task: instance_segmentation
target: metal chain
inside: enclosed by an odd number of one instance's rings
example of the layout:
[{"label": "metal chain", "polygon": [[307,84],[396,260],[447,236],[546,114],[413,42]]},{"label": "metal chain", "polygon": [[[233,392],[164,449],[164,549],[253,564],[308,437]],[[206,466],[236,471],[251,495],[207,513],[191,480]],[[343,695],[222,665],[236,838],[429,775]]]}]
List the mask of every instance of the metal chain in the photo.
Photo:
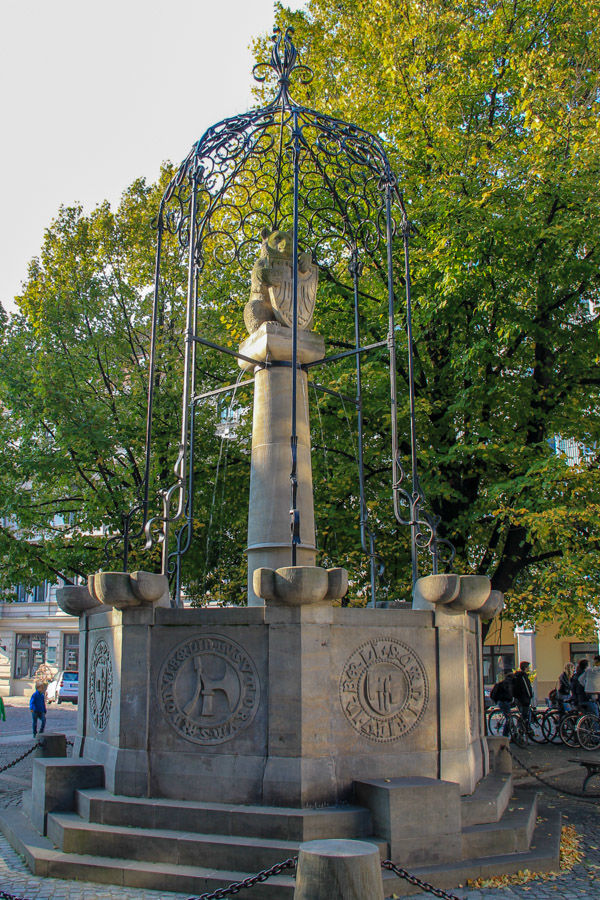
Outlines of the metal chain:
[{"label": "metal chain", "polygon": [[585,802],[589,802],[594,799],[600,799],[600,794],[592,794],[572,791],[564,788],[555,786],[535,772],[524,763],[507,747],[509,753],[513,760],[531,776],[542,784],[559,793],[575,797]]},{"label": "metal chain", "polygon": [[[189,898],[189,900],[221,900],[246,888],[249,888],[289,869],[296,869],[297,857],[293,857],[271,867],[247,878],[242,881],[232,883],[228,886],[217,890],[208,894],[203,894],[198,897]],[[8,898],[8,900],[18,900],[18,898]]]},{"label": "metal chain", "polygon": [[462,900],[458,896],[444,891],[426,882],[411,874],[406,870],[396,865],[391,860],[386,860],[381,863],[382,868],[391,871],[399,877],[411,884],[418,887],[423,890],[445,900]]},{"label": "metal chain", "polygon": [[[20,756],[10,763],[0,768],[0,773],[1,773],[14,766],[24,759],[37,749],[42,744],[36,743],[30,748]],[[2,899],[2,895],[0,892],[0,900]]]}]

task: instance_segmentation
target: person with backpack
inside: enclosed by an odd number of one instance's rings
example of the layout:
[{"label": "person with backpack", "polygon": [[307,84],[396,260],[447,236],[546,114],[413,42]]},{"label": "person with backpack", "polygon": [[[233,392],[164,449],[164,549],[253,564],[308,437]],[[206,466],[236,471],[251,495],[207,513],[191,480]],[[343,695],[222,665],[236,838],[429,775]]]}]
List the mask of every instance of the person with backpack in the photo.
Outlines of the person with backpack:
[{"label": "person with backpack", "polygon": [[510,736],[510,718],[513,699],[513,674],[511,668],[504,670],[504,677],[502,681],[495,683],[490,693],[490,697],[497,705],[504,716],[504,723],[502,735],[506,737]]}]

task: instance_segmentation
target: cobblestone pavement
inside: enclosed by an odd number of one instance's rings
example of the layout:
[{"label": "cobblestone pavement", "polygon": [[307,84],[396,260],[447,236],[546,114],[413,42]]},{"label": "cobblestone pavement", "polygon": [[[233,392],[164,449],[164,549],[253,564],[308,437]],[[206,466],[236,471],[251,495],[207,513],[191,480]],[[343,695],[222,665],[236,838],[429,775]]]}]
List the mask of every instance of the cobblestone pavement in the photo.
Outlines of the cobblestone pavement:
[{"label": "cobblestone pavement", "polygon": [[[600,900],[600,800],[580,801],[539,785],[527,789],[540,790],[543,802],[561,809],[565,824],[573,824],[583,841],[584,859],[573,870],[550,881],[533,881],[523,885],[479,890],[454,889],[450,892],[465,900],[511,900],[518,898],[533,900]],[[29,900],[159,900],[167,897],[171,900],[184,900],[188,895],[38,877],[31,874],[22,860],[10,846],[4,837],[0,834],[0,890],[17,897]],[[569,790],[580,791],[583,778],[580,769],[567,771],[569,758],[581,755],[565,748],[553,747],[534,748],[517,752],[527,765],[536,767],[555,784]],[[32,758],[28,757],[13,768],[0,775],[0,807],[20,806],[23,791],[31,785]],[[19,744],[0,744],[0,768],[32,746],[30,740]],[[600,777],[590,784],[590,792],[600,794]],[[411,895],[411,900],[427,898],[430,894],[421,892]],[[253,893],[250,889],[240,895],[251,900]]]}]

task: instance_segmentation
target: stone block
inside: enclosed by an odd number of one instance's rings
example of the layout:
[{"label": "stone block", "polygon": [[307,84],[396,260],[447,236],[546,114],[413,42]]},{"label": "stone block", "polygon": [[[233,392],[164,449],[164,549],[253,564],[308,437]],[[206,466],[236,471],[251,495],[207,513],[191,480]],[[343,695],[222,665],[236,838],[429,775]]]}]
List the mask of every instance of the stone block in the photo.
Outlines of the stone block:
[{"label": "stone block", "polygon": [[56,811],[69,811],[75,809],[75,792],[79,789],[104,787],[104,774],[102,766],[83,760],[69,759],[36,759],[33,763],[31,821],[41,834],[46,834],[47,814]]},{"label": "stone block", "polygon": [[36,749],[32,754],[34,758],[62,758],[66,757],[66,737],[64,734],[45,732],[38,735],[37,740],[38,745]]},{"label": "stone block", "polygon": [[358,782],[355,786],[357,802],[366,806],[371,811],[374,833],[388,842],[391,860],[403,866],[444,863],[461,857],[461,827],[460,796],[458,784],[421,777],[408,778],[374,779]]},{"label": "stone block", "polygon": [[308,842],[300,846],[294,900],[367,900],[383,900],[384,896],[379,850],[374,844],[360,841],[344,840],[324,840]]},{"label": "stone block", "polygon": [[488,736],[486,740],[489,753],[489,759],[490,771],[499,774],[512,774],[513,767],[509,749],[509,738],[501,736]]}]

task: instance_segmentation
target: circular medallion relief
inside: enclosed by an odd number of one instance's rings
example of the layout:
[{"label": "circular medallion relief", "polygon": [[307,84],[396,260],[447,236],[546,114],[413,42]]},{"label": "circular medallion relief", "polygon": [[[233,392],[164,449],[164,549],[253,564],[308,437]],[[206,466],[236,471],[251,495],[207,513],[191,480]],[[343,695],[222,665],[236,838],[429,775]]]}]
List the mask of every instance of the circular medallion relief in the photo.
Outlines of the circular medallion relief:
[{"label": "circular medallion relief", "polygon": [[362,736],[378,742],[389,742],[397,740],[410,732],[421,720],[427,707],[429,692],[426,672],[422,662],[414,650],[396,639],[380,637],[370,640],[360,645],[347,660],[340,679],[339,692],[343,711],[350,725]]},{"label": "circular medallion relief", "polygon": [[96,728],[101,732],[105,729],[109,719],[112,702],[113,670],[110,650],[107,643],[104,639],[100,639],[95,645],[91,660],[88,684],[88,699],[92,720]]},{"label": "circular medallion relief", "polygon": [[227,638],[212,633],[188,639],[177,646],[170,652],[160,672],[158,686],[159,703],[166,719],[178,734],[187,740],[206,745],[218,744],[230,740],[252,722],[259,704],[260,688],[257,671],[253,661],[242,647]]}]

